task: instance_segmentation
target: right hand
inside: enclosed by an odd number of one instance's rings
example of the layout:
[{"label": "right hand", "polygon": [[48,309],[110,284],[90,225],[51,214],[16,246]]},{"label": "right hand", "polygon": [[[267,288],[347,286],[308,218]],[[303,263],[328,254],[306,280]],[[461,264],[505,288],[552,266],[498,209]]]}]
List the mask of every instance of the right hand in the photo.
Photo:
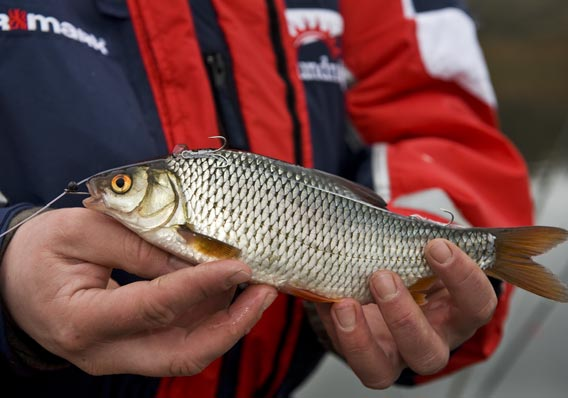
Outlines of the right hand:
[{"label": "right hand", "polygon": [[[250,280],[251,270],[241,262],[229,260],[192,266],[151,245],[109,217],[88,209],[74,208],[50,211],[32,219],[19,228],[7,248],[0,267],[0,288],[5,307],[19,327],[46,349],[93,375],[127,373],[155,376],[175,376],[196,374],[229,349],[252,328],[277,295],[275,289],[264,285],[251,285],[231,303],[237,285]],[[114,267],[150,280],[119,286],[110,276]]]}]

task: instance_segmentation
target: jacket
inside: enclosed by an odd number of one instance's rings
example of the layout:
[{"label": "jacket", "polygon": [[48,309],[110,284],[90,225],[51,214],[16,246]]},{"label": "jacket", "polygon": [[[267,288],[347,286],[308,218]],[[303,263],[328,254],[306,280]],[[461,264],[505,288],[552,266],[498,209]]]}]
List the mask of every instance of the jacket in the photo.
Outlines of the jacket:
[{"label": "jacket", "polygon": [[[532,210],[526,166],[516,149],[498,129],[494,94],[476,37],[474,23],[460,2],[367,0],[347,1],[252,0],[239,2],[223,0],[127,0],[40,1],[34,0],[1,0],[0,5],[0,102],[0,190],[8,203],[0,212],[0,232],[5,230],[14,216],[31,205],[42,205],[61,192],[67,183],[112,167],[164,155],[180,142],[197,149],[217,145],[209,137],[222,134],[231,146],[338,174],[373,188],[387,200],[392,211],[440,218],[439,208],[451,209],[459,223],[478,226],[511,226],[531,224]],[[159,379],[128,375],[90,377],[70,365],[49,371],[23,362],[13,350],[13,338],[23,342],[27,338],[3,313],[0,334],[2,379],[19,394],[48,396],[287,397],[313,370],[326,351],[309,325],[300,299],[282,294],[253,330],[232,349],[197,376]],[[493,320],[453,353],[448,367],[437,375],[424,377],[405,370],[398,383],[415,385],[450,373],[488,357],[500,341],[512,288],[495,283],[501,299]],[[66,198],[56,206],[79,206],[76,198]],[[123,284],[133,279],[129,275],[117,275]]]}]

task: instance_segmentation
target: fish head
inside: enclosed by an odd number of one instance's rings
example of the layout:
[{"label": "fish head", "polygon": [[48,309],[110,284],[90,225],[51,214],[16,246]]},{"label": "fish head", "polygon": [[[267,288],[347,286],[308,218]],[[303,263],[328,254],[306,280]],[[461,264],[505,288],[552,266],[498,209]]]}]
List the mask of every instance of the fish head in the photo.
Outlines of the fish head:
[{"label": "fish head", "polygon": [[144,232],[165,226],[174,222],[175,215],[183,211],[177,176],[168,169],[165,162],[158,162],[127,167],[97,174],[87,181],[87,187],[91,196],[83,201],[85,207],[110,215],[136,232]]}]

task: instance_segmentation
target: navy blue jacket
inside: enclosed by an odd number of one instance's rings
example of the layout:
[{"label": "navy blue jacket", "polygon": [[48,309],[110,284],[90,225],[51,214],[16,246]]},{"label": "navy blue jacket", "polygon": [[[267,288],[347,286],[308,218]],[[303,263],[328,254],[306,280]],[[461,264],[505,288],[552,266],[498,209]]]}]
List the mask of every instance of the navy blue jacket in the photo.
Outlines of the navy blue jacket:
[{"label": "navy blue jacket", "polygon": [[[287,0],[265,0],[244,1],[202,0],[139,1],[128,0],[0,0],[0,206],[0,231],[4,231],[15,214],[28,207],[44,205],[69,184],[106,169],[167,154],[178,139],[207,141],[208,136],[223,134],[233,148],[260,152],[281,151],[281,157],[352,179],[378,190],[397,209],[418,213],[409,197],[417,192],[443,192],[471,224],[483,226],[529,224],[531,211],[526,170],[521,158],[496,129],[494,99],[474,37],[468,35],[460,45],[475,62],[466,65],[442,51],[427,60],[421,46],[432,45],[427,35],[429,27],[436,34],[429,38],[462,39],[460,25],[471,22],[458,1],[364,1],[367,8],[354,6],[359,2],[331,0]],[[263,347],[239,343],[220,360],[213,396],[225,397],[253,395],[286,397],[312,371],[324,353],[296,298],[284,297],[262,317],[281,321],[281,328],[255,336],[267,338]],[[192,382],[125,375],[90,377],[69,364],[58,370],[47,370],[40,363],[60,365],[12,323],[2,307],[0,330],[0,364],[4,391],[14,387],[20,396],[166,396],[172,384]],[[494,350],[501,335],[508,295],[504,295],[494,321],[481,330],[449,366],[447,372],[480,360]],[[27,366],[14,351],[14,339],[37,350],[40,366]],[[195,109],[213,110],[215,127],[206,132],[191,129],[208,117],[195,113]],[[438,14],[443,21],[457,21],[450,33],[441,36],[436,24],[426,25]],[[269,371],[261,380],[250,371],[246,358],[258,359]],[[66,197],[54,206],[81,206],[78,197]],[[274,352],[274,358],[251,354],[251,346]],[[412,372],[405,372],[399,381],[410,385],[417,380]],[[132,281],[132,276],[121,274],[114,276],[121,283]],[[452,68],[436,64],[440,59],[450,61]],[[421,35],[418,39],[416,26],[423,22]],[[256,73],[272,80],[256,81]],[[191,96],[193,88],[197,89],[204,96]],[[353,76],[342,69],[344,60]],[[372,152],[359,138],[374,146]],[[441,205],[426,203],[431,210]],[[259,35],[249,34],[260,26]],[[277,124],[265,124],[272,117]],[[194,43],[198,52],[189,52]],[[160,20],[166,14],[173,19]]]},{"label": "navy blue jacket", "polygon": [[[168,148],[126,3],[114,0],[81,1],[69,0],[59,1],[0,1],[0,51],[3,55],[0,60],[0,171],[0,190],[8,201],[8,206],[0,209],[0,230],[4,231],[12,217],[26,207],[43,205],[63,190],[69,181],[77,181],[104,169],[168,154]],[[160,379],[133,376],[90,377],[70,365],[60,370],[41,371],[23,364],[11,349],[4,323],[0,333],[3,389],[14,388],[20,396],[153,396],[157,390]],[[220,132],[226,136],[232,148],[250,149],[238,101],[231,66],[231,57],[210,0],[191,0],[193,20],[215,101]],[[313,115],[311,131],[321,133],[321,137],[313,136],[315,166],[331,172],[347,174],[358,168],[346,160],[350,154],[345,143],[345,119],[342,82],[312,80],[305,82],[307,102]],[[321,357],[323,351],[304,320],[299,345],[306,355],[297,355],[296,362],[279,388],[279,395],[284,396],[305,377]],[[238,372],[237,348],[225,363],[219,389],[221,396],[234,396],[235,386],[223,381],[232,380],[228,375]],[[310,62],[330,52],[324,43],[317,42],[302,49],[299,58]],[[79,197],[66,197],[53,207],[80,206]],[[315,7],[327,6],[337,10],[337,2],[313,2]],[[126,275],[118,275],[119,282],[125,283],[132,279]],[[202,132],[209,136],[218,132]],[[299,2],[289,1],[291,7]]]}]

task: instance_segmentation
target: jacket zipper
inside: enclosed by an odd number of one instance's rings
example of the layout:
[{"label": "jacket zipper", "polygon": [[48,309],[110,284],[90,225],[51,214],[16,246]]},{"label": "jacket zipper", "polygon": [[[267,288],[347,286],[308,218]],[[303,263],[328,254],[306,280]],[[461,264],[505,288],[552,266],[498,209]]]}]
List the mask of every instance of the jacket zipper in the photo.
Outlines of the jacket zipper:
[{"label": "jacket zipper", "polygon": [[231,70],[230,65],[223,54],[219,52],[213,53],[205,53],[203,56],[210,82],[216,109],[216,116],[219,129],[219,135],[224,136],[227,140],[228,147],[241,150],[250,150],[250,147],[245,130],[244,123],[238,107],[238,100],[232,82],[230,74]]},{"label": "jacket zipper", "polygon": [[292,134],[294,145],[294,159],[297,164],[303,164],[302,138],[301,135],[301,125],[297,111],[296,94],[295,90],[291,82],[288,72],[286,56],[280,31],[280,25],[278,17],[278,13],[274,0],[266,0],[270,27],[270,37],[274,53],[276,57],[277,67],[278,73],[285,84],[286,92],[286,103],[292,122]]},{"label": "jacket zipper", "polygon": [[219,131],[218,133],[224,137],[227,138],[225,121],[221,115],[220,91],[224,88],[226,80],[226,66],[220,53],[213,53],[211,54],[204,54],[205,62],[209,76],[210,81],[212,86],[212,90],[216,109],[216,115]]}]

